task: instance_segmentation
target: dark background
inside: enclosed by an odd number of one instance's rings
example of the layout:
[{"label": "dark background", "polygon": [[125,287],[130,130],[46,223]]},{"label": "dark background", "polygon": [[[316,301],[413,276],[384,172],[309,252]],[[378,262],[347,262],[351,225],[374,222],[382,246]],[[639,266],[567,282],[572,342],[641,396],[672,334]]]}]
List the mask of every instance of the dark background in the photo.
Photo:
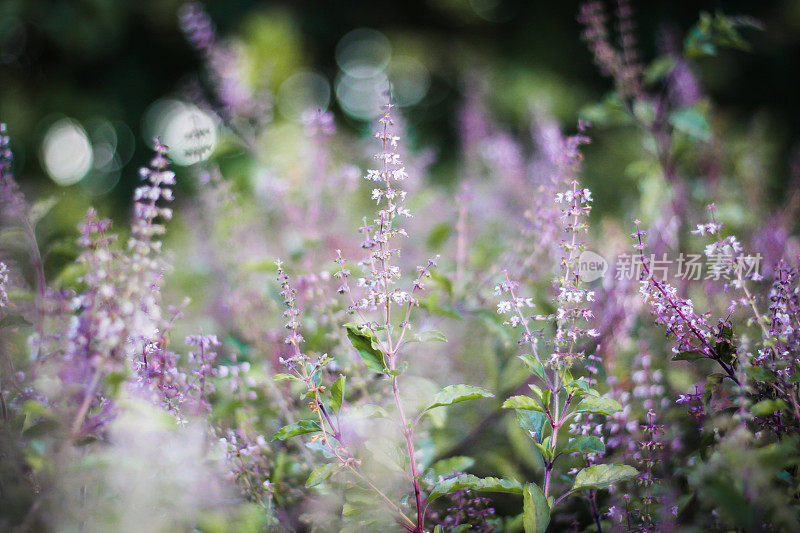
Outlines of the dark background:
[{"label": "dark background", "polygon": [[[98,116],[125,122],[135,134],[136,152],[109,199],[123,204],[135,180],[136,170],[148,154],[140,135],[141,116],[150,103],[177,90],[201,69],[199,60],[178,29],[176,12],[181,2],[174,0],[1,0],[0,9],[0,120],[7,122],[17,157],[17,177],[30,189],[49,183],[36,157],[45,118],[57,112],[83,121]],[[251,0],[207,1],[206,7],[222,36],[235,35],[256,12],[279,12],[293,20],[307,61],[332,79],[336,69],[333,51],[338,40],[351,29],[365,26],[378,29],[390,36],[397,32],[425,37],[438,57],[430,93],[422,103],[408,111],[409,122],[426,145],[434,145],[445,162],[453,153],[456,141],[455,112],[461,97],[460,78],[473,65],[458,52],[465,47],[479,51],[482,63],[514,73],[545,70],[559,75],[589,96],[588,105],[611,88],[611,83],[599,75],[580,36],[581,29],[576,20],[579,2],[503,0],[490,14],[491,21],[477,15],[469,0],[419,0],[395,2],[313,1],[262,2]],[[800,1],[660,1],[634,2],[640,44],[645,59],[652,58],[665,29],[681,37],[695,23],[701,10],[749,15],[762,21],[765,31],[747,31],[745,36],[753,45],[753,52],[725,51],[702,67],[704,87],[723,111],[745,123],[755,112],[765,115],[780,154],[787,157],[800,133],[800,105],[796,96],[800,58]],[[774,195],[779,196],[788,171],[788,156],[775,179]],[[333,106],[342,122],[356,129],[364,126],[347,119]],[[569,110],[558,117],[566,123],[574,123],[575,115]]]}]

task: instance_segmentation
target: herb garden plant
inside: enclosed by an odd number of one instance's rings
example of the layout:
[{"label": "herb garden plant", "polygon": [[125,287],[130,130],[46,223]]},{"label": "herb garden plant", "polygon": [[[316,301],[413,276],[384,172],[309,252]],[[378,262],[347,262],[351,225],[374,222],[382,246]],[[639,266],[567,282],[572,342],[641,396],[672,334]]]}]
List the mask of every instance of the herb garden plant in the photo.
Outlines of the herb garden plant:
[{"label": "herb garden plant", "polygon": [[[615,87],[601,102],[584,107],[574,135],[566,136],[546,111],[532,101],[531,136],[513,136],[491,113],[489,82],[467,85],[459,114],[458,186],[452,188],[426,183],[427,155],[403,146],[410,129],[389,94],[372,139],[378,151],[367,166],[359,137],[340,130],[332,113],[311,109],[293,130],[270,115],[266,99],[236,67],[248,54],[246,45],[220,39],[200,4],[188,3],[179,10],[180,25],[204,61],[204,83],[185,95],[216,120],[222,141],[212,149],[209,130],[196,126],[188,134],[195,164],[176,172],[160,139],[133,195],[130,223],[121,227],[90,208],[65,244],[46,228],[59,200],[23,194],[15,178],[13,133],[0,128],[0,196],[3,224],[0,253],[0,529],[14,531],[526,531],[793,531],[800,527],[800,298],[796,190],[778,208],[751,196],[741,150],[727,147],[714,106],[702,91],[700,65],[726,48],[748,49],[744,34],[759,27],[752,19],[704,13],[678,49],[668,49],[645,65],[635,44],[632,8],[620,0],[612,26],[601,2],[586,2],[578,15],[591,53]],[[621,128],[637,147],[627,170],[642,183],[625,218],[593,215],[583,152]],[[722,186],[706,174],[711,167],[730,174]]]}]

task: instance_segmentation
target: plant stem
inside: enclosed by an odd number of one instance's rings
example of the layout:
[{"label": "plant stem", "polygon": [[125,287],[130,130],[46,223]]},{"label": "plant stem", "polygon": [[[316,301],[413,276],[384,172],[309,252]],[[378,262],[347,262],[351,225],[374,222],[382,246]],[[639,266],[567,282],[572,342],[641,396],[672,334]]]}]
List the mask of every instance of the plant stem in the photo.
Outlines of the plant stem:
[{"label": "plant stem", "polygon": [[99,370],[95,369],[90,383],[86,391],[84,398],[77,414],[71,426],[70,433],[67,442],[68,445],[75,440],[87,414],[93,398],[95,390],[100,380],[101,374]]},{"label": "plant stem", "polygon": [[[411,472],[417,510],[417,522],[415,531],[423,532],[423,511],[418,469],[415,456],[415,448],[413,442],[413,429],[408,425],[401,402],[399,388],[396,376],[392,376],[392,382],[393,394],[398,411],[401,420],[403,433],[405,438],[410,460]],[[394,358],[392,358],[390,364],[394,370]]]}]

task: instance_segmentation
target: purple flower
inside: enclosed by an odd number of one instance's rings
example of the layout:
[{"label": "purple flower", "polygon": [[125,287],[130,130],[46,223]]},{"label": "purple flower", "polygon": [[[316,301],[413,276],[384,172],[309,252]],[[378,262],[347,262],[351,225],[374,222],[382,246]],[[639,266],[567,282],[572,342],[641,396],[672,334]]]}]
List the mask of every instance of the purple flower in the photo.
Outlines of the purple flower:
[{"label": "purple flower", "polygon": [[5,263],[0,262],[0,307],[6,307],[9,301],[6,288],[8,281],[8,269]]}]

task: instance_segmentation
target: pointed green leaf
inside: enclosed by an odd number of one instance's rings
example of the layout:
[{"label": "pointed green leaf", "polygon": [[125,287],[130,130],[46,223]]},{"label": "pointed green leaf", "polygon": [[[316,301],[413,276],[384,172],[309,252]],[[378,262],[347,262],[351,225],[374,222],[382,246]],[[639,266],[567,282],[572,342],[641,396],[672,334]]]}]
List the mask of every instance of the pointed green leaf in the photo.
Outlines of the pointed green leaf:
[{"label": "pointed green leaf", "polygon": [[541,441],[542,437],[543,428],[546,421],[546,417],[542,412],[522,409],[516,409],[516,413],[518,425],[523,429],[532,433],[537,442]]},{"label": "pointed green leaf", "polygon": [[306,488],[310,488],[320,484],[330,477],[337,471],[340,469],[341,465],[334,463],[328,463],[319,466],[312,471],[305,484]]},{"label": "pointed green leaf", "polygon": [[524,486],[523,493],[523,523],[525,533],[545,533],[550,520],[550,507],[541,489],[535,483],[528,483]]},{"label": "pointed green leaf", "polygon": [[486,478],[479,478],[470,474],[463,474],[459,476],[441,481],[434,486],[428,498],[428,503],[445,494],[464,489],[469,489],[480,492],[497,492],[521,494],[523,489],[522,484],[514,480],[490,477]]},{"label": "pointed green leaf", "polygon": [[346,379],[344,375],[340,375],[337,379],[333,384],[331,388],[331,398],[330,405],[333,410],[338,411],[343,403],[345,395],[345,381]]},{"label": "pointed green leaf", "polygon": [[576,452],[583,453],[605,453],[605,445],[598,437],[586,435],[580,435],[569,441],[564,449],[559,453],[572,453]]},{"label": "pointed green leaf", "polygon": [[272,440],[272,442],[279,440],[284,440],[299,435],[321,431],[321,429],[317,422],[312,420],[302,420],[296,423],[286,426],[280,429],[275,435]]},{"label": "pointed green leaf", "polygon": [[541,454],[544,460],[552,461],[554,457],[554,451],[546,444],[549,438],[545,438],[541,443],[534,441],[534,445]]},{"label": "pointed green leaf", "polygon": [[621,405],[616,401],[610,398],[604,397],[600,397],[588,396],[583,399],[578,406],[575,412],[581,413],[585,412],[604,415],[611,415],[622,410]]},{"label": "pointed green leaf", "polygon": [[435,395],[432,402],[423,412],[427,411],[436,407],[445,406],[469,400],[480,398],[489,398],[495,396],[489,391],[482,388],[463,384],[447,386]]},{"label": "pointed green leaf", "polygon": [[59,201],[58,197],[49,197],[38,201],[31,206],[29,212],[28,217],[30,224],[34,226],[46,216]]},{"label": "pointed green leaf", "polygon": [[383,373],[385,368],[384,354],[380,347],[380,344],[374,332],[368,328],[363,328],[355,323],[348,323],[343,326],[347,329],[347,335],[352,345],[357,351],[368,368],[374,372]]},{"label": "pointed green leaf", "polygon": [[695,350],[691,350],[687,351],[681,352],[672,357],[672,361],[678,361],[682,360],[687,361],[695,360],[708,357],[707,355],[699,351]]},{"label": "pointed green leaf", "polygon": [[639,474],[638,470],[628,465],[614,464],[599,464],[581,470],[576,476],[571,491],[584,490],[593,490],[607,488],[615,483],[636,478]]},{"label": "pointed green leaf", "polygon": [[545,370],[543,364],[530,354],[523,354],[518,356],[525,364],[532,373],[540,378],[540,379],[545,380]]},{"label": "pointed green leaf", "polygon": [[567,387],[567,391],[574,396],[590,395],[592,390],[587,382],[582,378],[578,378],[580,379],[575,380]]},{"label": "pointed green leaf", "polygon": [[503,404],[501,408],[530,410],[535,411],[543,412],[542,406],[535,399],[522,395],[518,395],[507,399]]}]

